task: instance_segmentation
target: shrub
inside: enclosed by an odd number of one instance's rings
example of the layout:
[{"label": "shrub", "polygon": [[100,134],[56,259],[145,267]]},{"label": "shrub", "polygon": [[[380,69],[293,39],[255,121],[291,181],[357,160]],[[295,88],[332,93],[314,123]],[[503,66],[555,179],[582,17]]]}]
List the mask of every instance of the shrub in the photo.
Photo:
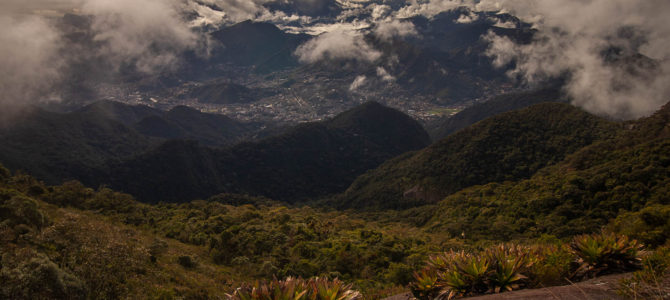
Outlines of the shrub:
[{"label": "shrub", "polygon": [[8,169],[1,165],[0,166],[0,182],[4,182],[11,177],[11,173]]},{"label": "shrub", "polygon": [[182,266],[186,268],[195,268],[197,265],[196,261],[190,256],[186,255],[188,256],[179,256],[178,259],[178,263]]},{"label": "shrub", "polygon": [[0,222],[7,222],[12,226],[23,224],[37,228],[41,228],[48,224],[49,220],[40,209],[36,201],[30,198],[20,195],[16,195],[8,200],[0,202]]},{"label": "shrub", "polygon": [[0,272],[0,280],[3,284],[0,287],[0,298],[9,299],[85,299],[86,291],[81,281],[75,276],[66,271],[61,269],[47,257],[42,255],[38,255],[26,261],[21,263],[15,268],[9,269],[4,267]]},{"label": "shrub", "polygon": [[529,284],[535,287],[542,285],[554,285],[568,283],[565,279],[571,275],[571,266],[575,258],[568,245],[556,243],[558,244],[543,244],[534,246],[531,250],[532,254],[530,259],[534,260],[530,269],[529,278],[533,281]]},{"label": "shrub", "polygon": [[72,180],[74,181],[68,181],[59,186],[54,186],[52,193],[48,196],[46,201],[61,206],[70,206],[82,209],[85,209],[84,205],[87,200],[93,197],[95,190],[85,187],[81,182]]}]

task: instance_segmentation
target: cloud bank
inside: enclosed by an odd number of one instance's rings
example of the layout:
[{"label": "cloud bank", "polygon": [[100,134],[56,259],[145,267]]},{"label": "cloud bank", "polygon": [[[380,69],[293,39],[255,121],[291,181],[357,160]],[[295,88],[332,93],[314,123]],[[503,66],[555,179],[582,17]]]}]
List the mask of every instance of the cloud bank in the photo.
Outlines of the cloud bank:
[{"label": "cloud bank", "polygon": [[32,17],[17,19],[7,16],[0,16],[0,67],[0,109],[5,110],[17,101],[35,101],[49,93],[52,87],[60,78],[60,69],[64,62],[57,53],[61,46],[61,37],[51,24],[42,18]]},{"label": "cloud bank", "polygon": [[496,3],[513,14],[531,21],[539,31],[533,41],[526,45],[517,45],[507,38],[490,33],[484,38],[491,43],[488,53],[499,67],[513,62],[517,65],[509,74],[531,84],[550,78],[567,77],[565,89],[573,98],[573,103],[593,113],[628,119],[649,115],[670,100],[670,37],[670,24],[666,21],[670,13],[670,2],[663,0],[634,1],[620,0],[594,0],[590,1],[568,0],[558,2],[525,0],[482,3],[489,5]]},{"label": "cloud bank", "polygon": [[186,49],[194,49],[197,45],[197,37],[180,16],[176,3],[164,0],[89,0],[82,6],[82,13],[94,16],[93,20],[92,29],[95,34],[94,40],[103,44],[100,54],[111,61],[113,66],[134,65],[138,71],[149,74],[175,69],[178,62],[177,56]]},{"label": "cloud bank", "polygon": [[313,63],[322,60],[354,60],[368,63],[373,62],[381,57],[382,53],[366,43],[361,32],[350,30],[337,30],[324,33],[310,40],[296,49],[295,53],[301,62],[306,63]]},{"label": "cloud bank", "polygon": [[[105,70],[111,74],[128,69],[151,76],[175,70],[179,64],[179,57],[185,50],[198,50],[205,45],[183,16],[184,1],[176,0],[53,0],[48,1],[36,0],[28,5],[22,5],[14,0],[9,0],[0,14],[0,68],[4,71],[0,75],[0,102],[5,106],[34,103],[59,99],[59,85],[77,74],[67,74],[81,70],[70,66],[93,64],[112,68]],[[90,28],[64,27],[60,25],[61,17],[41,14],[43,10],[53,11],[60,10],[60,15],[73,9],[90,21]],[[75,41],[65,36],[75,32]]]},{"label": "cloud bank", "polygon": [[[326,59],[350,59],[380,67],[377,76],[383,81],[391,81],[392,75],[387,72],[381,59],[382,53],[365,40],[364,35],[370,33],[382,41],[417,34],[415,27],[404,18],[419,16],[431,18],[440,13],[462,7],[469,7],[474,13],[463,13],[455,22],[462,23],[481,21],[477,11],[509,13],[532,25],[538,32],[530,44],[516,44],[509,39],[490,33],[482,38],[491,43],[487,53],[498,66],[514,66],[509,75],[532,85],[557,76],[566,79],[565,90],[574,98],[574,103],[592,112],[623,118],[633,118],[648,115],[670,99],[670,23],[666,20],[670,12],[670,3],[666,0],[575,0],[553,1],[531,0],[412,0],[405,2],[389,1],[251,0],[6,0],[0,6],[0,66],[4,72],[0,77],[0,103],[21,102],[33,103],[39,99],[56,99],[52,87],[63,78],[63,66],[68,64],[73,57],[98,59],[118,69],[131,67],[144,74],[157,74],[174,71],[179,64],[179,55],[188,50],[203,52],[207,47],[206,36],[193,27],[206,27],[210,29],[248,19],[272,22],[287,30],[318,35],[298,48],[296,54],[303,63],[311,63]],[[78,12],[92,17],[91,33],[96,47],[93,53],[83,53],[67,44],[62,34],[47,16],[77,8]],[[336,4],[340,6],[342,12],[338,17],[307,16],[297,9],[293,12],[283,8],[300,6],[317,11]],[[497,20],[499,27],[515,27],[513,23]],[[357,88],[366,81],[359,78],[359,84],[351,86]],[[272,10],[268,7],[285,7]]]}]

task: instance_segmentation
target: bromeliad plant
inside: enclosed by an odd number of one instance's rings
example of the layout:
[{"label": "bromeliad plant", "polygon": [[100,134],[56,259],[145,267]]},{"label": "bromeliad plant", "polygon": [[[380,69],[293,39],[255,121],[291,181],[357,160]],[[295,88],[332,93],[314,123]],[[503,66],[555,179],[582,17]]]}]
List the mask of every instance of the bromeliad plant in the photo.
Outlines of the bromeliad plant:
[{"label": "bromeliad plant", "polygon": [[625,236],[603,231],[599,234],[583,235],[575,237],[570,245],[572,251],[577,258],[577,267],[572,277],[576,279],[580,279],[588,277],[592,277],[603,274],[636,270],[641,267],[641,260],[639,255],[642,245],[635,240],[632,240]]},{"label": "bromeliad plant", "polygon": [[233,294],[227,294],[227,299],[232,300],[356,300],[361,298],[361,294],[358,291],[352,290],[352,286],[346,284],[338,279],[330,280],[323,278],[314,278],[307,280],[290,277],[283,280],[279,280],[275,279],[266,283],[257,282],[253,285],[247,285],[237,288]]},{"label": "bromeliad plant", "polygon": [[451,299],[455,297],[486,292],[488,289],[487,279],[490,269],[490,264],[487,257],[475,255],[462,251],[456,252],[444,253],[442,259],[448,262],[447,270],[438,276],[444,288],[443,292],[441,293],[443,298]]},{"label": "bromeliad plant", "polygon": [[640,268],[639,250],[643,247],[637,241],[628,239],[627,237],[607,232],[597,234],[576,236],[570,244],[544,244],[532,246],[500,245],[475,253],[458,252],[452,251],[430,257],[426,268],[419,273],[414,274],[415,280],[410,286],[415,297],[419,299],[450,299],[463,296],[510,291],[526,287],[555,284],[563,278],[569,278],[579,280],[587,276],[593,276],[607,273],[626,272]]},{"label": "bromeliad plant", "polygon": [[437,298],[437,297],[442,289],[441,285],[438,284],[438,279],[437,270],[431,267],[427,267],[419,272],[414,272],[414,280],[409,286],[412,292],[415,297],[420,300],[428,300]]},{"label": "bromeliad plant", "polygon": [[417,299],[450,299],[458,297],[481,294],[492,292],[510,291],[522,287],[526,282],[526,275],[522,274],[530,268],[531,262],[527,249],[517,246],[509,246],[501,245],[476,254],[462,251],[458,252],[452,251],[433,256],[429,259],[428,267],[420,273],[415,273],[415,281],[412,285],[412,291]]},{"label": "bromeliad plant", "polygon": [[511,245],[507,246],[501,245],[496,247],[491,248],[486,251],[486,255],[492,263],[491,270],[489,277],[490,284],[494,292],[498,293],[502,291],[510,291],[518,289],[528,282],[528,276],[523,274],[530,274],[530,270],[536,259],[531,257],[533,253],[530,248],[516,245]]}]

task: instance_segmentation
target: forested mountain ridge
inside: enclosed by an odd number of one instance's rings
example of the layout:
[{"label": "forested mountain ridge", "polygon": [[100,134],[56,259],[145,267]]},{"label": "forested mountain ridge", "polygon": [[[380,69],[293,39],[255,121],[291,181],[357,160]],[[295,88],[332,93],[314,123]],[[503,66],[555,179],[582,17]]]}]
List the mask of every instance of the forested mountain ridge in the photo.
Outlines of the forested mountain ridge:
[{"label": "forested mountain ridge", "polygon": [[[87,111],[81,111],[64,114],[46,111],[38,108],[32,108],[15,117],[12,123],[0,128],[0,161],[8,167],[15,170],[24,170],[45,181],[53,184],[72,179],[83,179],[98,175],[99,170],[109,161],[118,160],[145,151],[158,144],[159,140],[149,139],[121,122],[111,118],[101,117],[101,114]],[[128,117],[120,117],[120,121]]]},{"label": "forested mountain ridge", "polygon": [[433,122],[426,127],[434,141],[438,141],[456,132],[477,122],[485,119],[505,112],[522,109],[526,107],[544,102],[566,102],[565,96],[556,88],[550,87],[528,91],[510,93],[496,96],[484,102],[475,104],[461,111],[454,115],[443,118]]},{"label": "forested mountain ridge", "polygon": [[501,240],[514,239],[548,234],[563,237],[590,231],[605,225],[615,218],[614,227],[629,228],[628,233],[650,245],[659,245],[664,243],[670,235],[669,225],[670,185],[670,104],[666,106],[652,116],[628,123],[614,138],[598,141],[566,157],[564,161],[542,169],[529,179],[514,182],[492,183],[465,189],[447,197],[440,203],[428,226],[433,230],[442,232],[447,231],[454,235],[464,233],[474,239],[494,236]]},{"label": "forested mountain ridge", "polygon": [[176,107],[166,112],[141,105],[133,106],[111,101],[100,101],[68,113],[53,112],[34,107],[25,110],[12,118],[12,122],[0,127],[0,161],[12,170],[23,170],[51,184],[57,184],[74,178],[89,183],[91,178],[101,177],[108,165],[148,151],[168,139],[190,139],[214,146],[229,146],[258,132],[260,125],[240,122],[222,115],[207,114],[187,107]]},{"label": "forested mountain ridge", "polygon": [[110,184],[117,189],[130,193],[144,201],[185,201],[198,198],[204,198],[223,192],[257,195],[288,202],[302,201],[343,191],[355,177],[392,157],[408,151],[421,149],[431,143],[427,133],[416,121],[401,113],[374,102],[370,102],[343,113],[328,121],[303,124],[281,135],[254,142],[247,142],[225,149],[207,148],[188,141],[172,141],[148,152],[114,166],[110,170],[108,175],[98,180],[98,184]]},{"label": "forested mountain ridge", "polygon": [[622,125],[598,118],[568,104],[554,103],[546,103],[532,106],[522,110],[501,114],[475,124],[437,142],[425,149],[393,159],[359,177],[343,194],[333,200],[334,205],[341,207],[373,208],[378,207],[401,209],[424,204],[435,203],[447,195],[472,185],[527,178],[543,167],[559,162],[567,155],[598,140],[614,136]]}]

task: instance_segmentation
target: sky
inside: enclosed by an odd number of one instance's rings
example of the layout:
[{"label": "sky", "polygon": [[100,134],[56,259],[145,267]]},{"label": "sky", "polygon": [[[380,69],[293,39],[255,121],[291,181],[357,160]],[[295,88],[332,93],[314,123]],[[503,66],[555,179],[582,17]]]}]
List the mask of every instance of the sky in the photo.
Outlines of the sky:
[{"label": "sky", "polygon": [[[14,105],[59,99],[52,93],[64,76],[63,69],[77,56],[97,57],[112,66],[131,65],[148,75],[175,70],[179,63],[179,54],[190,49],[205,55],[212,49],[205,35],[199,28],[214,28],[249,19],[274,23],[286,31],[307,33],[317,36],[298,48],[295,54],[303,64],[326,59],[352,58],[372,64],[380,57],[380,52],[362,38],[371,33],[384,40],[419,35],[406,18],[420,15],[430,18],[442,12],[464,6],[474,11],[459,17],[458,22],[468,23],[477,20],[477,11],[509,12],[538,29],[535,40],[525,45],[518,45],[506,38],[490,33],[481,37],[491,44],[486,54],[500,66],[515,66],[508,74],[531,86],[547,79],[567,75],[565,90],[572,98],[574,104],[594,113],[627,119],[649,115],[670,99],[670,23],[666,20],[670,13],[670,0],[563,0],[559,1],[539,0],[380,0],[376,1],[356,0],[288,0],[295,7],[326,7],[330,4],[341,7],[335,16],[327,18],[293,12],[271,11],[264,6],[269,0],[5,0],[0,3],[0,68],[5,71],[0,76],[0,105]],[[101,46],[92,53],[82,53],[68,47],[54,21],[66,11],[93,16],[92,30]],[[380,64],[377,77],[387,80],[395,78]],[[639,62],[622,67],[624,61],[640,54],[644,56]],[[603,61],[603,52],[616,49],[617,57]],[[367,78],[358,76],[350,87],[355,89],[363,84]],[[503,27],[514,24],[499,24]]]}]

